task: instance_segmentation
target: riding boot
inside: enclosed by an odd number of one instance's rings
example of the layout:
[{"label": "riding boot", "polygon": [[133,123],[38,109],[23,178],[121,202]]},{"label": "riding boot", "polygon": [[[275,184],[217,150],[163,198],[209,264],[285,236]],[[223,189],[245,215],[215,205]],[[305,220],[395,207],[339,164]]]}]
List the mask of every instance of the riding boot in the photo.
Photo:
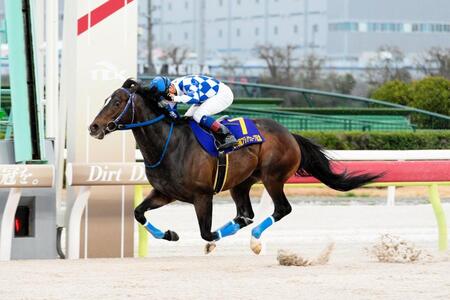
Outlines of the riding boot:
[{"label": "riding boot", "polygon": [[236,144],[237,140],[236,139],[226,126],[217,122],[220,125],[217,131],[213,131],[213,134],[218,138],[216,139],[219,143],[219,144],[217,148],[219,150],[223,150],[232,147]]},{"label": "riding boot", "polygon": [[228,128],[220,123],[216,120],[210,116],[205,115],[200,120],[199,124],[205,128],[210,129],[213,134],[216,140],[218,150],[223,150],[227,148],[232,147],[236,143],[236,139],[231,133]]}]

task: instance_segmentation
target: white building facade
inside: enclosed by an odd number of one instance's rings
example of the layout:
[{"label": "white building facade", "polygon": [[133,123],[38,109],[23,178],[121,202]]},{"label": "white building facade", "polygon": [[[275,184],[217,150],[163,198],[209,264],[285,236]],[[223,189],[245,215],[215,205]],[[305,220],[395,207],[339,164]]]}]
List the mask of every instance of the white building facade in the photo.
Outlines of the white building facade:
[{"label": "white building facade", "polygon": [[[326,58],[328,68],[350,70],[365,67],[368,59],[382,46],[387,45],[400,48],[407,56],[406,65],[415,56],[432,47],[450,48],[450,1],[444,0],[258,0],[152,0],[154,48],[158,57],[158,50],[174,47],[188,48],[190,52],[190,61],[199,64],[219,65],[227,58],[234,58],[245,68],[260,68],[264,66],[263,62],[256,57],[255,46],[267,44],[284,47],[291,44],[295,49],[294,55],[300,59],[305,53],[313,53]],[[147,13],[146,8],[142,7],[142,13]],[[141,6],[147,6],[144,0]],[[141,39],[143,47],[146,42]],[[143,21],[140,26],[146,27]]]}]

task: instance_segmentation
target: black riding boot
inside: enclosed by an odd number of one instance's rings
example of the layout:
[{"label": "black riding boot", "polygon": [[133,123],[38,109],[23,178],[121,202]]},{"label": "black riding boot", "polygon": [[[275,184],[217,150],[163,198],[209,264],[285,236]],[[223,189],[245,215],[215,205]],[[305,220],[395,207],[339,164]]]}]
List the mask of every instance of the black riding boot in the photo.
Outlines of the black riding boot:
[{"label": "black riding boot", "polygon": [[237,141],[236,139],[226,126],[222,124],[220,124],[220,128],[215,132],[213,132],[214,136],[215,136],[217,141],[219,144],[217,148],[219,150],[223,150],[231,147],[235,145]]}]

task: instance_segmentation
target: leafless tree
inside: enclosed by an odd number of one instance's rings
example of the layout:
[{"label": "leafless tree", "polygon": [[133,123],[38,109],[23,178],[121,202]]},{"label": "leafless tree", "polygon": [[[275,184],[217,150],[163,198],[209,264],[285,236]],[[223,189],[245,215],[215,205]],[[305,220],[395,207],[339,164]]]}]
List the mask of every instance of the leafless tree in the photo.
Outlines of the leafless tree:
[{"label": "leafless tree", "polygon": [[323,79],[324,89],[330,91],[345,94],[351,94],[356,84],[356,79],[350,73],[342,74],[338,74],[334,72],[331,72]]},{"label": "leafless tree", "polygon": [[236,56],[225,56],[223,57],[222,58],[222,67],[227,75],[231,75],[232,76],[236,75],[236,69],[243,64],[242,63]]},{"label": "leafless tree", "polygon": [[187,57],[188,57],[189,51],[187,48],[176,46],[173,46],[169,47],[164,51],[163,58],[168,60],[168,62],[173,64],[178,65],[182,64]]},{"label": "leafless tree", "polygon": [[313,53],[311,53],[304,57],[300,64],[299,75],[300,82],[302,87],[306,88],[319,89],[323,86],[322,77],[322,72],[324,61],[324,59]]},{"label": "leafless tree", "polygon": [[381,46],[377,51],[375,55],[369,62],[366,68],[367,82],[373,86],[378,86],[388,81],[394,80],[409,81],[411,80],[411,76],[408,70],[404,65],[404,54],[398,47],[394,46]]},{"label": "leafless tree", "polygon": [[426,53],[422,54],[416,61],[416,68],[425,75],[430,76],[441,76],[450,79],[450,48],[433,47],[429,49]]},{"label": "leafless tree", "polygon": [[264,60],[267,66],[269,73],[270,78],[272,83],[279,83],[290,84],[295,76],[295,71],[293,53],[295,47],[291,45],[287,45],[286,47],[279,47],[269,44],[265,45],[258,45],[255,47],[257,55],[260,59]]},{"label": "leafless tree", "polygon": [[[166,49],[163,52],[161,59],[169,64],[175,65],[177,70],[177,76],[178,74],[179,67],[188,57],[189,53],[189,49],[184,47],[176,46],[171,46]],[[165,73],[164,66],[161,72],[161,73]]]}]

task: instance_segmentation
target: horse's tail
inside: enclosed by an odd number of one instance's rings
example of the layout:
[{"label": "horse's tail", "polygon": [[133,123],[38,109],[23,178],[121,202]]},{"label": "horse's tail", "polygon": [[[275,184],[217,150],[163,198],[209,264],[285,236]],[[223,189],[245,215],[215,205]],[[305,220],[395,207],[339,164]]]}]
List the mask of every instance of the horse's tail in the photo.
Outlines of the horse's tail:
[{"label": "horse's tail", "polygon": [[330,167],[330,159],[326,156],[322,147],[299,135],[293,134],[301,150],[301,163],[297,173],[299,175],[311,175],[333,189],[341,191],[348,191],[361,186],[383,176],[383,174],[372,174],[364,173],[356,175],[353,173],[348,173],[345,171],[342,173],[334,173]]}]

